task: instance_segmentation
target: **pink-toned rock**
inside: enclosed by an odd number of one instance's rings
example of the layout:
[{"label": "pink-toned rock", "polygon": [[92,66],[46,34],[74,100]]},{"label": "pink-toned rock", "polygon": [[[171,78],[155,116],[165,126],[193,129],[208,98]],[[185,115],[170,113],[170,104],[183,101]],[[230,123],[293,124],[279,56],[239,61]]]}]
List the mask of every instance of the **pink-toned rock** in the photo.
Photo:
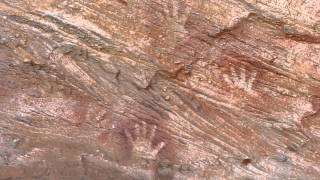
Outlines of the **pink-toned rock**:
[{"label": "pink-toned rock", "polygon": [[0,179],[196,179],[319,179],[320,169],[320,113],[320,3],[316,0],[232,0],[228,1],[216,0],[209,1],[179,0],[46,0],[2,0],[0,7]]}]

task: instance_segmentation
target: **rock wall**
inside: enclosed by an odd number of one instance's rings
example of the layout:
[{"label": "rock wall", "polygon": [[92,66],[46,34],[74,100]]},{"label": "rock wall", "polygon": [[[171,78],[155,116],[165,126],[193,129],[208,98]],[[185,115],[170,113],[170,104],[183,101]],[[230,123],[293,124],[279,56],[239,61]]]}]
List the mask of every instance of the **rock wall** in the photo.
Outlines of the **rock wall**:
[{"label": "rock wall", "polygon": [[48,179],[52,180],[93,179],[174,179],[302,179],[315,180],[320,178],[320,27],[320,3],[315,0],[101,0],[0,0],[0,179]]}]

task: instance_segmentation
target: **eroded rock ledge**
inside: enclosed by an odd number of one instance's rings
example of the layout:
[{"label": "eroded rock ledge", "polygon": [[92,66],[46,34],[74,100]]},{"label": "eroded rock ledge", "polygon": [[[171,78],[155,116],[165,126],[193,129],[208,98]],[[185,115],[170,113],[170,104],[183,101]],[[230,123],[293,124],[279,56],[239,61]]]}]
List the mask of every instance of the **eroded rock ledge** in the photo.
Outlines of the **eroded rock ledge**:
[{"label": "eroded rock ledge", "polygon": [[320,113],[320,3],[316,0],[227,0],[40,0],[1,0],[0,6],[0,179],[192,179],[319,179],[320,169]]}]

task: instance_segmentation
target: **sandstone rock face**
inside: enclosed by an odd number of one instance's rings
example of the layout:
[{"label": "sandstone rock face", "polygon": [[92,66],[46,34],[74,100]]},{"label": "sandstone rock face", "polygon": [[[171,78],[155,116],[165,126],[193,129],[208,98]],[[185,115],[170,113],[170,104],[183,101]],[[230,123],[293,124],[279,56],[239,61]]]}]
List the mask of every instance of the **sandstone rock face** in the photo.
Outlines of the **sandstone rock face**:
[{"label": "sandstone rock face", "polygon": [[177,180],[192,179],[298,179],[315,180],[320,178],[320,6],[319,0],[101,0],[0,0],[0,179],[96,180],[117,179],[172,179]]}]

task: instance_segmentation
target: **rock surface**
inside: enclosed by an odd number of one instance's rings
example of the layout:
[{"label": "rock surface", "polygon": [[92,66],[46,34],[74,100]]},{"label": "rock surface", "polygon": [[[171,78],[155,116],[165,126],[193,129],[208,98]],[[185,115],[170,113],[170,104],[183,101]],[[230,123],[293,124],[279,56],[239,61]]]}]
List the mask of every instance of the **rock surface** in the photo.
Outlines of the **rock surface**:
[{"label": "rock surface", "polygon": [[46,179],[50,180],[133,179],[273,179],[300,179],[315,180],[320,178],[320,4],[317,0],[104,0],[0,0],[0,179]]}]

